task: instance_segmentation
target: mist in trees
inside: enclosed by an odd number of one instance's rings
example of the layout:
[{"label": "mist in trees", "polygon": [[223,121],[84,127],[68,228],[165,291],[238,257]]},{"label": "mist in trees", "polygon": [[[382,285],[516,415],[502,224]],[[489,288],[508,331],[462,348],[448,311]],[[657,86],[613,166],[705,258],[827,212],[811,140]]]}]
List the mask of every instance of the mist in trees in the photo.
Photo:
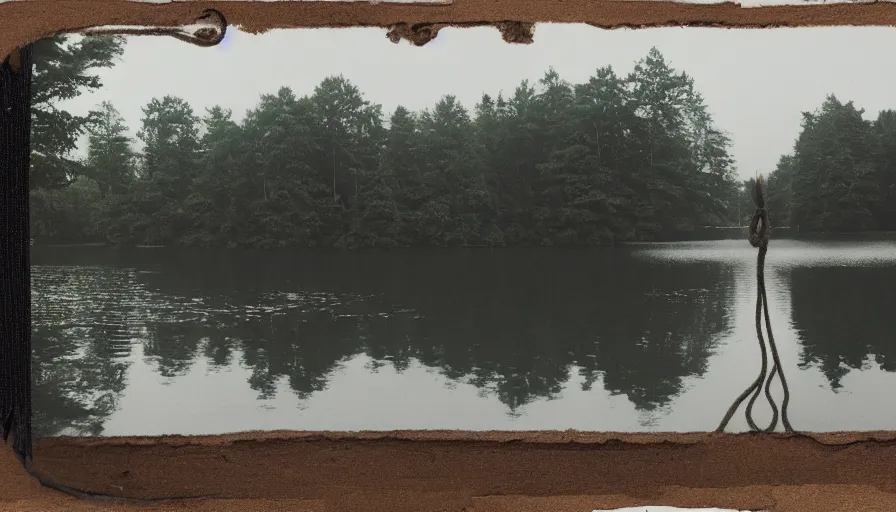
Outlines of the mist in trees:
[{"label": "mist in trees", "polygon": [[[313,247],[590,246],[642,240],[674,239],[700,226],[743,226],[754,208],[729,152],[731,140],[718,128],[691,76],[672,68],[657,49],[653,49],[624,77],[610,67],[599,68],[584,84],[569,84],[552,68],[534,85],[524,80],[511,94],[484,94],[470,110],[448,93],[433,106],[417,113],[401,106],[388,113],[343,76],[326,77],[310,94],[301,97],[287,87],[266,95],[239,121],[222,105],[199,112],[179,97],[153,98],[144,106],[135,141],[114,105],[106,101],[84,119],[55,108],[53,103],[102,86],[91,70],[112,66],[123,48],[121,39],[87,38],[74,44],[59,37],[42,41],[36,53],[34,160],[32,175],[32,236],[40,243],[86,243],[220,247]],[[896,111],[882,111],[875,121],[864,120],[861,109],[830,96],[818,111],[804,114],[803,128],[791,155],[784,155],[767,182],[772,223],[810,231],[854,231],[896,228]],[[88,134],[87,157],[79,160],[69,157],[81,133]]]},{"label": "mist in trees", "polygon": [[[430,108],[416,113],[400,106],[388,114],[341,75],[325,78],[311,94],[301,97],[287,87],[266,95],[238,123],[223,105],[198,113],[181,98],[169,96],[148,101],[137,134],[142,150],[137,154],[123,119],[112,104],[103,102],[92,116],[66,132],[71,139],[84,130],[89,136],[88,157],[65,168],[64,179],[33,181],[33,194],[44,201],[34,209],[32,228],[37,241],[64,243],[101,242],[125,245],[154,245],[279,247],[536,246],[584,246],[671,236],[701,225],[737,224],[730,204],[740,188],[728,150],[731,141],[716,126],[690,76],[671,68],[655,48],[625,77],[603,67],[585,84],[569,84],[551,68],[537,84],[521,83],[511,95],[486,95],[470,110],[448,93]],[[86,75],[89,69],[107,66],[120,49],[111,39],[106,47],[70,49],[74,53],[97,53],[71,72]],[[65,155],[74,147],[70,143],[53,154]],[[60,42],[51,48],[62,54]]]},{"label": "mist in trees", "polygon": [[[40,40],[33,44],[34,66],[32,80],[32,116],[30,185],[31,189],[31,231],[38,236],[54,239],[67,233],[81,233],[90,222],[88,215],[94,208],[98,188],[107,186],[102,176],[97,176],[98,169],[86,162],[71,158],[71,154],[77,147],[79,137],[106,115],[115,110],[92,112],[87,116],[77,116],[59,107],[58,103],[102,87],[102,82],[94,72],[99,69],[112,67],[123,52],[124,39],[116,37],[89,37],[77,39],[67,35],[58,35]],[[103,163],[107,169],[118,163],[108,161]],[[108,125],[114,121],[106,119]]]},{"label": "mist in trees", "polygon": [[896,229],[896,110],[882,110],[874,121],[863,118],[864,111],[850,102],[843,103],[830,94],[817,111],[803,113],[802,131],[796,141],[792,154],[782,156],[776,168],[769,178],[769,209],[773,224],[788,224],[802,231],[819,232],[848,232]]}]

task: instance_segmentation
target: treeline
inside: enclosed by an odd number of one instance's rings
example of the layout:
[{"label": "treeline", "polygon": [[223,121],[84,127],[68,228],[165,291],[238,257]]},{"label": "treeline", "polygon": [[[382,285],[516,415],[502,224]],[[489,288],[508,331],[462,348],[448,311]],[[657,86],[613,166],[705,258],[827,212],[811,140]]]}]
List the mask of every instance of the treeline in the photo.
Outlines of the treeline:
[{"label": "treeline", "polygon": [[145,106],[138,134],[144,150],[136,155],[125,123],[112,104],[104,103],[85,125],[90,137],[87,160],[72,164],[58,187],[37,187],[31,196],[34,239],[61,242],[95,241],[131,245],[348,247],[554,245],[584,246],[671,236],[701,225],[732,225],[741,186],[736,180],[727,137],[716,126],[690,76],[672,69],[655,48],[623,78],[606,66],[585,83],[572,86],[551,69],[535,86],[524,81],[508,97],[484,95],[471,112],[448,94],[429,109],[416,113],[400,106],[388,116],[341,75],[324,79],[309,96],[299,96],[286,87],[266,96],[237,124],[227,109],[216,105],[199,118],[188,103],[177,97],[154,98]]},{"label": "treeline", "polygon": [[[123,49],[123,39],[92,37],[73,42],[59,36],[38,41],[35,48],[32,187],[32,236],[40,243],[104,242],[112,244],[262,247],[541,246],[586,246],[636,240],[672,239],[700,226],[743,226],[754,208],[744,183],[737,180],[728,137],[717,127],[691,77],[672,68],[654,48],[624,77],[609,67],[601,68],[585,83],[572,85],[550,69],[537,84],[521,83],[512,94],[484,95],[470,112],[450,94],[420,113],[401,107],[387,114],[341,75],[324,79],[310,95],[298,96],[286,87],[266,96],[238,122],[220,105],[198,115],[183,99],[167,96],[149,101],[137,134],[143,149],[137,154],[124,121],[110,102],[83,118],[56,108],[57,102],[103,86],[92,69],[113,66]],[[846,231],[896,228],[896,112],[884,111],[875,122],[863,121],[862,112],[831,97],[815,113],[807,113],[793,155],[784,156],[769,180],[769,205],[775,225],[790,225],[803,231]],[[88,157],[82,160],[69,158],[82,132],[89,135]]]},{"label": "treeline", "polygon": [[775,225],[789,225],[802,231],[817,232],[851,232],[873,230],[896,230],[896,110],[882,110],[872,122],[863,118],[864,110],[858,108],[851,102],[843,103],[830,94],[817,111],[803,114],[802,130],[795,144],[793,153],[782,157],[768,181],[770,221]]}]

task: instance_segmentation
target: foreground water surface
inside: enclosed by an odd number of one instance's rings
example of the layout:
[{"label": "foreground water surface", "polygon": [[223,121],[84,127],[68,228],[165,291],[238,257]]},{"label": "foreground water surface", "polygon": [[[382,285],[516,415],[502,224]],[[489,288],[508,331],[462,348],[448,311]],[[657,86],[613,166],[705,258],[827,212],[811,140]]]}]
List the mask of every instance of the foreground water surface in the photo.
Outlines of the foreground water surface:
[{"label": "foreground water surface", "polygon": [[[759,373],[759,352],[755,330],[755,250],[742,240],[641,245],[599,250],[421,250],[351,253],[333,252],[75,248],[33,248],[32,255],[34,425],[39,435],[106,435],[209,434],[254,429],[357,430],[410,429],[570,429],[617,431],[701,431],[714,429],[732,401]],[[818,431],[896,429],[896,366],[896,241],[774,241],[768,253],[767,278],[772,326],[791,391],[790,419],[795,429]],[[758,401],[756,420],[770,419],[768,404]],[[728,428],[746,430],[742,412]]]}]

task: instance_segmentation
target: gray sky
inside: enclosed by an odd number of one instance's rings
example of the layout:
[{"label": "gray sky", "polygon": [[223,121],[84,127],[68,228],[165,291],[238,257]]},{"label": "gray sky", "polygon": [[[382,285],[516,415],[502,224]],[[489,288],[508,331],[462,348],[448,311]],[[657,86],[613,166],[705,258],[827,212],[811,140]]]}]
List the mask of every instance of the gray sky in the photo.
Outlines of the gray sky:
[{"label": "gray sky", "polygon": [[324,77],[341,73],[359,87],[368,100],[382,104],[387,115],[399,104],[415,110],[430,107],[445,93],[454,94],[471,109],[483,93],[512,92],[522,79],[537,80],[552,65],[566,81],[582,83],[601,66],[610,65],[622,76],[655,45],[675,69],[690,73],[714,115],[718,127],[728,132],[733,140],[732,152],[742,178],[772,171],[782,153],[790,152],[800,129],[801,112],[817,108],[829,92],[844,100],[853,100],[871,119],[879,109],[896,108],[896,72],[888,65],[896,48],[896,28],[855,27],[740,30],[705,28],[669,28],[630,30],[604,30],[583,25],[538,24],[534,44],[526,46],[505,44],[495,28],[444,29],[436,40],[423,47],[391,43],[380,28],[278,30],[256,36],[230,29],[226,38],[218,47],[200,48],[165,37],[130,37],[120,63],[110,70],[102,70],[104,89],[64,103],[73,112],[84,113],[106,99],[114,103],[136,135],[142,115],[141,109],[151,98],[171,94],[186,99],[200,115],[216,103],[233,110],[236,120],[257,103],[261,93],[273,93],[284,84],[300,95],[309,94]]}]

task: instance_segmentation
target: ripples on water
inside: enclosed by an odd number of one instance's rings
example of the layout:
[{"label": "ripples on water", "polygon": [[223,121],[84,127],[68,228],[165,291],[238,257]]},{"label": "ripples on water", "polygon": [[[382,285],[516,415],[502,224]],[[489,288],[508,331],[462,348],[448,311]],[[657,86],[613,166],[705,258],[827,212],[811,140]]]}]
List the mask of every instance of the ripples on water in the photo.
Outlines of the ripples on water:
[{"label": "ripples on water", "polygon": [[[80,266],[38,266],[32,270],[32,309],[38,325],[98,327],[120,333],[119,339],[129,339],[148,323],[232,322],[247,318],[261,318],[266,315],[278,315],[288,311],[336,313],[342,306],[364,300],[363,296],[347,294],[270,292],[258,294],[254,303],[247,304],[243,296],[236,302],[227,296],[207,297],[183,297],[154,292],[138,281],[138,276],[147,273],[135,269]],[[107,312],[109,316],[96,317]]]},{"label": "ripples on water", "polygon": [[[434,256],[356,255],[303,260],[235,261],[218,268],[210,260],[148,262],[146,257],[115,265],[95,256],[50,258],[32,267],[36,421],[39,434],[98,434],[209,433],[262,428],[340,429],[447,428],[487,429],[706,430],[714,428],[729,403],[755,376],[758,352],[753,325],[756,251],[743,241],[642,244],[626,249],[593,252],[491,251]],[[870,315],[896,307],[896,244],[889,242],[818,242],[774,240],[767,259],[767,277],[775,332],[792,387],[791,419],[797,429],[826,430],[896,427],[896,402],[879,391],[895,384],[896,328],[891,315],[874,321]],[[851,332],[827,321],[838,314],[856,324]],[[232,281],[234,268],[248,271],[242,281]],[[832,305],[818,300],[819,296],[847,302]],[[825,414],[836,403],[841,415]]]}]

